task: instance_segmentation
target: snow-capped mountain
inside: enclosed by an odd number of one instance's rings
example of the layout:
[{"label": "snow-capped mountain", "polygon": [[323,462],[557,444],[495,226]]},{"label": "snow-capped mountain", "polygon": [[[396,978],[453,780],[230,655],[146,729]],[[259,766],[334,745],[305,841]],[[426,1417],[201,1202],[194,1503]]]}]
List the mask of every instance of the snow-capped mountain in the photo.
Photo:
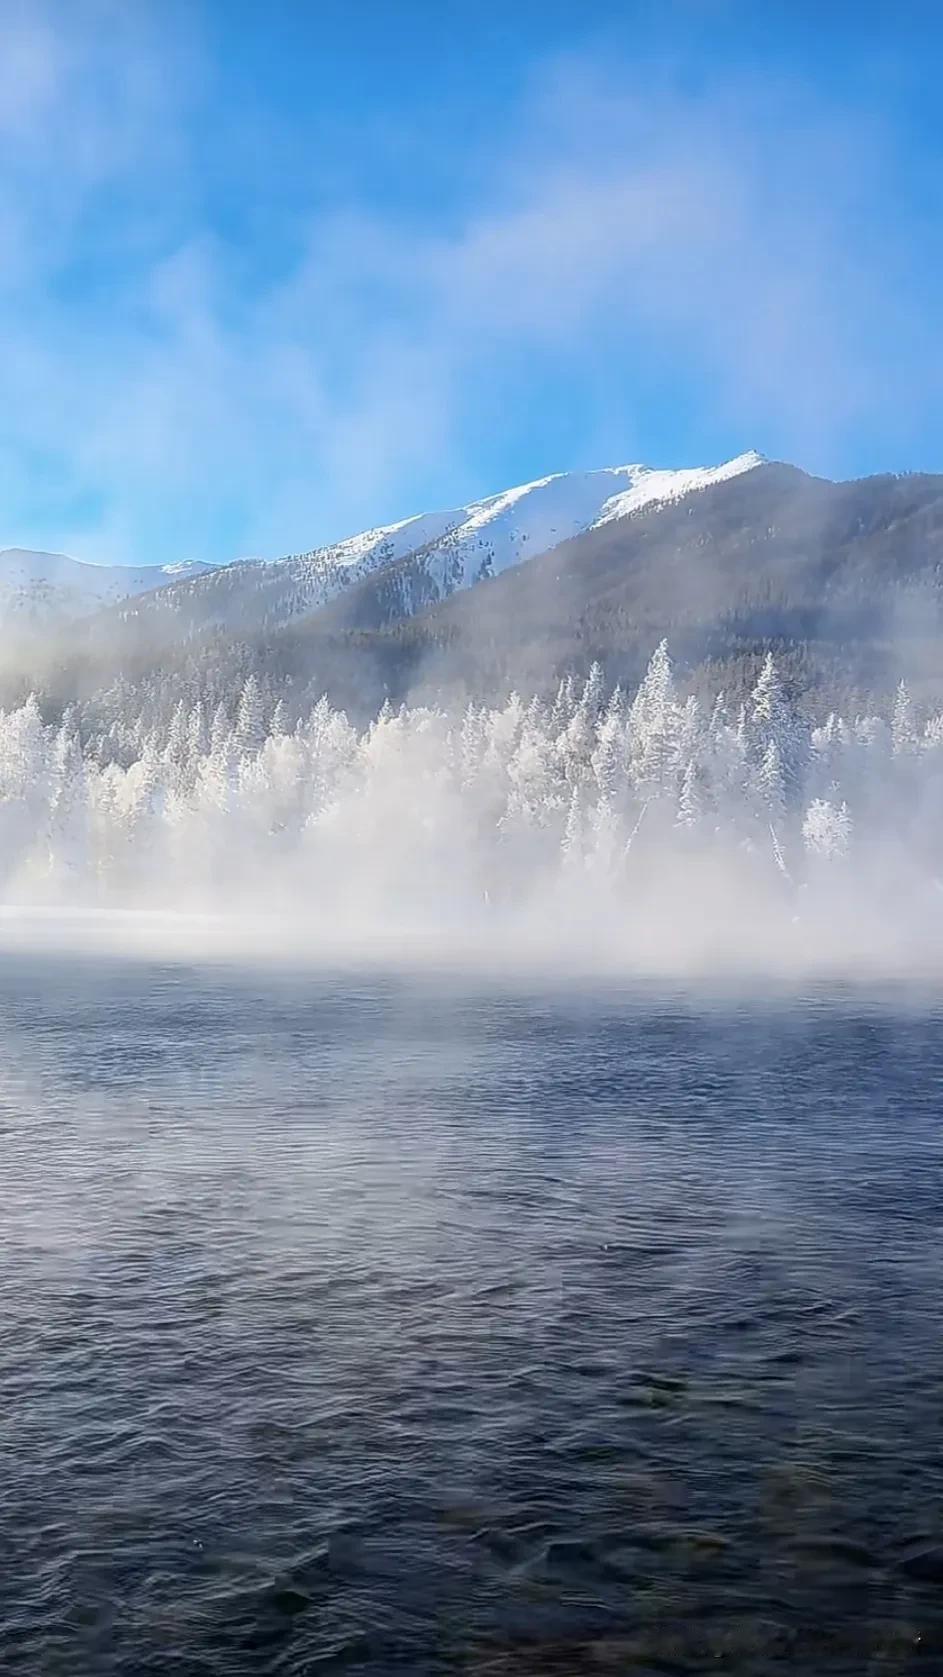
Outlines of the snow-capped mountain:
[{"label": "snow-capped mountain", "polygon": [[407,616],[522,562],[540,556],[561,543],[592,528],[692,494],[762,466],[762,456],[751,452],[716,467],[675,470],[653,469],[639,464],[549,476],[454,509],[420,515],[366,531],[326,547],[272,561],[240,562],[162,590],[145,602],[130,602],[124,614],[145,620],[166,614],[178,615],[188,629],[277,627],[320,610],[358,584],[380,573],[390,596],[390,615]]},{"label": "snow-capped mountain", "polygon": [[388,616],[407,616],[547,551],[593,527],[680,499],[762,465],[762,457],[750,452],[717,467],[667,471],[634,465],[552,475],[455,508],[420,514],[302,553],[274,560],[242,560],[222,568],[194,561],[150,567],[93,565],[59,554],[16,548],[0,549],[0,623],[39,626],[91,617],[104,608],[119,607],[125,619],[138,621],[143,633],[171,620],[176,632],[213,628],[241,631],[276,627],[315,613],[372,577],[382,584]]},{"label": "snow-capped mountain", "polygon": [[504,492],[461,509],[455,523],[428,551],[426,570],[443,597],[543,553],[587,529],[632,514],[656,503],[670,502],[762,464],[760,455],[746,454],[719,467],[672,471],[631,465],[588,472],[554,475]]},{"label": "snow-capped mountain", "polygon": [[39,624],[57,620],[67,621],[85,616],[128,597],[192,579],[213,568],[195,560],[159,567],[125,567],[88,564],[63,555],[16,548],[0,549],[0,625],[19,619]]}]

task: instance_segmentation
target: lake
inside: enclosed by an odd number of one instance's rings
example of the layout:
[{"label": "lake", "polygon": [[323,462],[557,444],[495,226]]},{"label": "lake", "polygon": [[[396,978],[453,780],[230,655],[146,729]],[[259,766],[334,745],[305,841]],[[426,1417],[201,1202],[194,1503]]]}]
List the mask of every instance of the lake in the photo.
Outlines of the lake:
[{"label": "lake", "polygon": [[464,979],[454,973],[303,973],[20,954],[0,966],[2,1172],[0,1669],[37,1674],[450,1673],[516,1677],[618,1673],[906,1673],[943,1663],[942,1013],[933,1000],[851,990],[722,995]]}]

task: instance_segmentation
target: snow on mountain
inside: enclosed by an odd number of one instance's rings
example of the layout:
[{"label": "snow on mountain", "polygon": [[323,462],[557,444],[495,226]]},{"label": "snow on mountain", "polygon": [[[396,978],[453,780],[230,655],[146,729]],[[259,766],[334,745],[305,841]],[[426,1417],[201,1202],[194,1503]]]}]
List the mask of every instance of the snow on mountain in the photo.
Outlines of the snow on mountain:
[{"label": "snow on mountain", "polygon": [[465,508],[465,516],[442,539],[428,569],[445,595],[543,553],[591,527],[641,511],[645,507],[674,500],[761,465],[762,457],[751,452],[714,469],[658,470],[635,464],[581,473],[557,474],[495,495]]},{"label": "snow on mountain", "polygon": [[275,627],[318,611],[359,582],[389,570],[393,615],[407,615],[548,550],[590,528],[699,491],[762,465],[762,456],[750,452],[717,467],[667,470],[631,465],[549,476],[456,508],[417,515],[306,552],[271,561],[245,560],[219,568],[191,560],[155,568],[92,565],[58,554],[15,548],[0,550],[0,625],[14,621],[42,624],[86,617],[105,607],[121,606],[126,614],[143,620],[170,613],[187,628]]},{"label": "snow on mountain", "polygon": [[749,451],[717,467],[682,470],[660,470],[638,465],[617,469],[630,477],[630,487],[610,498],[596,522],[598,526],[614,519],[630,516],[652,503],[666,503],[740,475],[766,463],[764,457],[755,451]]},{"label": "snow on mountain", "polygon": [[58,620],[66,621],[91,614],[101,607],[177,582],[200,576],[214,568],[198,561],[186,561],[161,567],[131,567],[96,565],[78,561],[65,555],[18,548],[0,549],[0,625],[16,619],[42,623]]},{"label": "snow on mountain", "polygon": [[[160,567],[143,568],[127,573],[144,580],[158,570],[161,577],[167,582],[187,580],[195,576],[208,573],[218,567],[209,563],[195,560],[175,561]],[[144,587],[133,591],[147,591],[146,582]],[[155,586],[164,586],[162,582]]]},{"label": "snow on mountain", "polygon": [[632,465],[548,476],[445,512],[423,514],[364,532],[329,546],[267,562],[249,561],[219,568],[209,575],[163,590],[145,603],[130,601],[125,614],[145,620],[153,614],[179,614],[187,628],[273,628],[314,613],[369,577],[388,572],[391,615],[402,617],[551,549],[590,528],[702,490],[763,465],[762,456],[750,452],[716,467],[667,471]]},{"label": "snow on mountain", "polygon": [[467,509],[462,508],[445,512],[416,515],[388,526],[379,527],[345,539],[329,548],[317,550],[300,558],[313,558],[323,555],[334,566],[352,565],[379,558],[382,563],[393,562],[442,537],[462,519]]}]

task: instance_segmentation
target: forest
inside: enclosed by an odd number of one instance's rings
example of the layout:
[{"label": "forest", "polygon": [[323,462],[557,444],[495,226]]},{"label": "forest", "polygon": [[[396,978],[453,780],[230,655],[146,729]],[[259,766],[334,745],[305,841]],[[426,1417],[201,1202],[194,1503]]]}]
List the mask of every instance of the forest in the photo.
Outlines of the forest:
[{"label": "forest", "polygon": [[708,706],[677,682],[663,641],[634,693],[608,687],[598,665],[583,683],[566,677],[550,699],[517,695],[489,705],[387,707],[359,727],[323,697],[295,722],[250,673],[232,704],[178,701],[171,711],[130,709],[122,689],[46,723],[35,695],[0,716],[0,867],[6,903],[290,914],[312,930],[455,930],[505,917],[612,931],[616,908],[650,946],[671,941],[682,923],[730,946],[734,922],[751,921],[754,931],[834,912],[843,899],[853,920],[871,915],[909,922],[927,939],[939,907],[943,815],[943,714],[919,718],[905,683],[898,688],[891,717],[828,715],[812,725],[790,703],[770,654],[747,700],[732,708],[721,695]]}]

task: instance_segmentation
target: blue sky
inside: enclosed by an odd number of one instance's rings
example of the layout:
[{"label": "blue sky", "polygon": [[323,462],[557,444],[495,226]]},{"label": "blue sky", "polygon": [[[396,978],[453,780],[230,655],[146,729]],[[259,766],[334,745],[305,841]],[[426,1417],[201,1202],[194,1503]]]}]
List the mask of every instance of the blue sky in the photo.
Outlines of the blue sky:
[{"label": "blue sky", "polygon": [[935,5],[684,3],[368,0],[0,0],[0,378],[0,542],[62,549],[89,560],[152,562],[290,552],[425,508],[451,505],[551,471],[641,460],[658,465],[710,464],[752,447],[832,475],[943,467],[943,141],[938,99],[943,23]]}]

